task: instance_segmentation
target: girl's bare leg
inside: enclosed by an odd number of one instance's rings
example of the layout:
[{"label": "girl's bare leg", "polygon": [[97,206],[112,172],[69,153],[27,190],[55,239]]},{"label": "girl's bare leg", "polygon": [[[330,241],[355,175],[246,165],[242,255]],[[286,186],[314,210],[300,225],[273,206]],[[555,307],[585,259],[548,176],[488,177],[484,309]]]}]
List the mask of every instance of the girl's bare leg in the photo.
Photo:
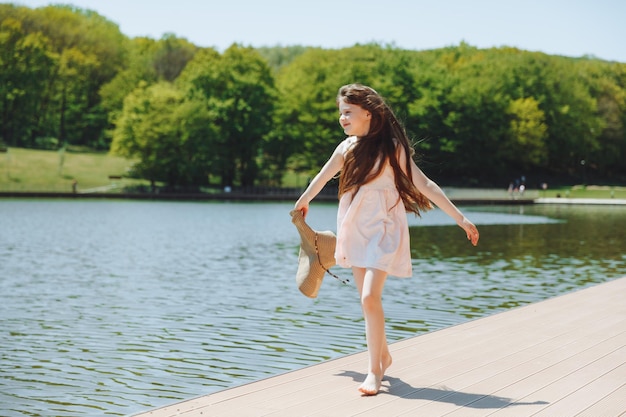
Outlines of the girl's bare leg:
[{"label": "girl's bare leg", "polygon": [[359,389],[364,395],[374,395],[378,393],[384,373],[391,364],[392,360],[386,340],[384,311],[382,305],[382,294],[387,275],[384,271],[373,269],[358,268],[354,267],[353,273],[360,296],[366,327],[366,337],[368,349],[369,364],[367,377]]}]

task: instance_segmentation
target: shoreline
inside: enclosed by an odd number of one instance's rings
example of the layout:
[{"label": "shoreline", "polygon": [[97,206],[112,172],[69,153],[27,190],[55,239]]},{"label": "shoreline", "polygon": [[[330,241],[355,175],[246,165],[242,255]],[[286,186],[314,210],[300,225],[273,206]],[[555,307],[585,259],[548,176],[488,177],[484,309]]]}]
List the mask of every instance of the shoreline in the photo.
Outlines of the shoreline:
[{"label": "shoreline", "polygon": [[[207,194],[209,193],[93,193],[51,192],[0,192],[0,199],[16,198],[67,199],[117,199],[140,200],[171,201],[230,201],[253,202],[293,202],[299,198],[299,194],[283,193],[278,194],[266,193],[261,194],[230,192]],[[470,205],[528,205],[537,203],[538,199],[530,198],[504,198],[482,197],[453,197],[449,197],[455,204]],[[338,202],[336,194],[321,194],[315,197],[315,201],[322,202]]]},{"label": "shoreline", "polygon": [[[0,192],[0,199],[16,198],[67,199],[115,199],[138,200],[171,201],[217,201],[264,202],[292,202],[298,200],[299,194],[287,193],[242,193],[238,192],[206,193],[98,193],[44,192]],[[473,197],[469,195],[456,196],[452,193],[448,196],[454,204],[467,205],[529,205],[538,204],[591,205],[626,205],[626,199],[606,198],[602,199],[596,198],[565,198],[523,197],[516,198],[504,197]],[[314,199],[319,202],[336,202],[338,197],[334,194],[320,194]]]}]

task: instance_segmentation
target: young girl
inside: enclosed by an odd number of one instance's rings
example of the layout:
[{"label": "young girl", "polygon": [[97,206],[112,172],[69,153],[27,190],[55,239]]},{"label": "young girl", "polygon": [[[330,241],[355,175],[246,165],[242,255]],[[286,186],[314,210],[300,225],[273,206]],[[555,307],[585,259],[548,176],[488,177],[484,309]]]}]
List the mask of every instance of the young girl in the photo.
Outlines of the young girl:
[{"label": "young girl", "polygon": [[457,222],[473,245],[478,244],[479,234],[477,229],[444,194],[438,185],[428,178],[416,165],[412,158],[413,150],[406,133],[390,108],[374,89],[360,84],[350,84],[340,88],[337,97],[340,124],[348,137],[339,144],[332,155],[295,204],[295,208],[306,216],[310,202],[340,170],[339,203],[337,221],[337,241],[335,256],[338,265],[351,268],[360,296],[365,322],[369,362],[367,377],[358,389],[365,395],[376,395],[379,391],[384,374],[392,362],[386,338],[382,294],[387,275],[409,278],[412,274],[407,211],[418,214],[431,208],[431,201]]}]

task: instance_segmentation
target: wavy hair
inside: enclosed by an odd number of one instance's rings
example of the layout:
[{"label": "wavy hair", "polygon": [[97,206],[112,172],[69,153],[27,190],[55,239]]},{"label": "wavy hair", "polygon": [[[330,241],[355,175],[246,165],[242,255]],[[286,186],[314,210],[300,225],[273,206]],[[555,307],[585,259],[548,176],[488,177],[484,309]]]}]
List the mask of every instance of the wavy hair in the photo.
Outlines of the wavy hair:
[{"label": "wavy hair", "polygon": [[[340,87],[337,98],[337,105],[342,100],[349,104],[357,105],[371,113],[370,128],[367,134],[359,139],[356,143],[347,153],[339,181],[339,197],[350,191],[357,192],[361,186],[371,181],[380,175],[388,160],[394,172],[395,184],[406,210],[418,214],[433,207],[430,202],[414,185],[412,179],[411,159],[414,153],[407,134],[390,107],[385,102],[383,98],[373,89],[367,86],[359,84],[351,84]],[[406,156],[406,165],[403,170],[400,166],[397,146],[401,146]]]}]

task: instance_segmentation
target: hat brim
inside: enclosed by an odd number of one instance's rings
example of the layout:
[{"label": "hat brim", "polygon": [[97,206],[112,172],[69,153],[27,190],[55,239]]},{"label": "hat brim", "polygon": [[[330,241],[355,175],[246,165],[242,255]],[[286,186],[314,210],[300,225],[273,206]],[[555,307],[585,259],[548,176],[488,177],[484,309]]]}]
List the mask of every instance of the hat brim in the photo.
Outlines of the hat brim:
[{"label": "hat brim", "polygon": [[296,283],[301,293],[310,298],[316,298],[321,287],[325,273],[324,269],[317,259],[317,256],[312,256],[308,254],[300,247],[298,267],[296,275]]},{"label": "hat brim", "polygon": [[289,213],[292,215],[292,221],[296,226],[301,238],[301,242],[299,255],[298,268],[296,275],[296,282],[299,289],[304,295],[310,298],[316,298],[320,288],[326,271],[336,264],[334,254],[336,243],[336,237],[334,233],[330,231],[323,231],[319,232],[315,231],[307,225],[301,212],[295,210]]}]

